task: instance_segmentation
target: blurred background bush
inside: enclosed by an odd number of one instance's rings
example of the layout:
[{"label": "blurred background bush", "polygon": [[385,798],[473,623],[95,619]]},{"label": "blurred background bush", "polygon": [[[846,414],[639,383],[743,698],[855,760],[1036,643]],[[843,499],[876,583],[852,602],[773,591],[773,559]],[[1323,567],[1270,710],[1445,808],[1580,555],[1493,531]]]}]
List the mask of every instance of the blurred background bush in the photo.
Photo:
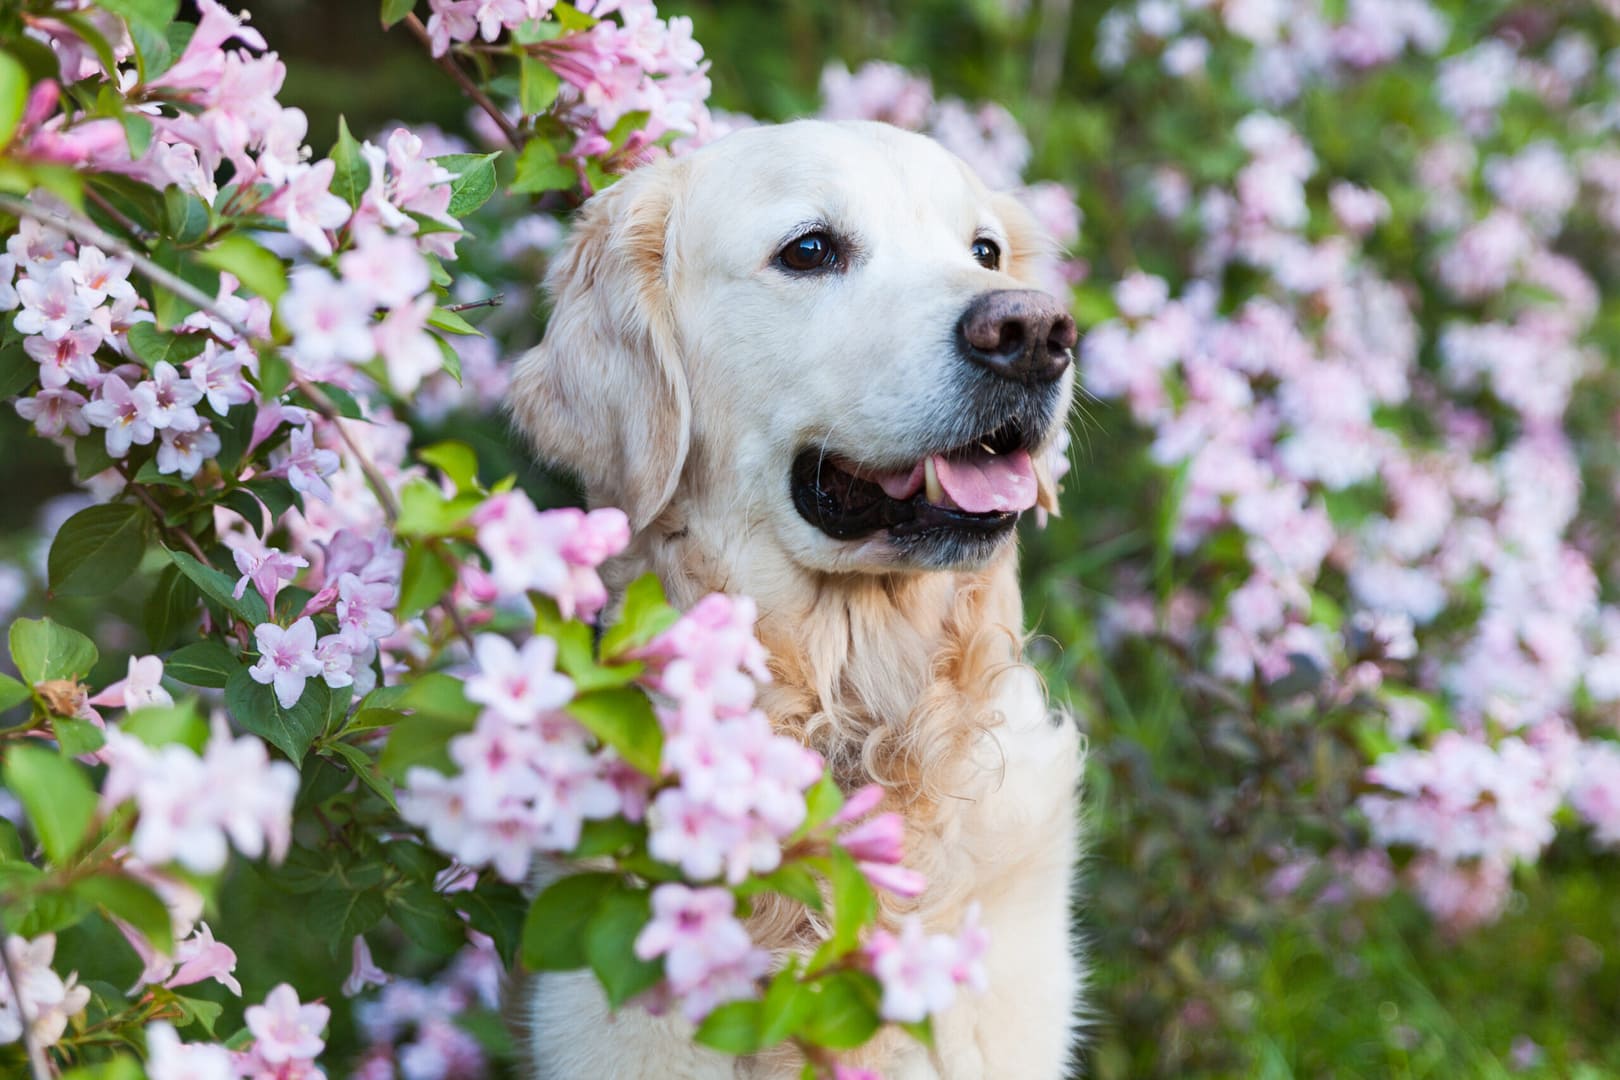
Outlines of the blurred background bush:
[{"label": "blurred background bush", "polygon": [[[1614,3],[1309,0],[1142,0],[1134,5],[1045,0],[745,3],[661,3],[662,14],[689,14],[712,63],[713,107],[767,120],[817,113],[829,88],[850,108],[876,110],[920,86],[892,71],[857,86],[837,74],[883,60],[931,83],[935,124],[978,123],[987,162],[1076,192],[1084,221],[1061,273],[1096,341],[1082,371],[1097,382],[1077,413],[1063,515],[1025,533],[1027,604],[1053,694],[1080,714],[1091,748],[1084,812],[1091,836],[1080,909],[1093,966],[1088,1076],[1620,1076],[1620,863],[1601,848],[1602,814],[1570,794],[1620,799],[1619,783],[1578,788],[1583,761],[1615,734],[1615,707],[1597,675],[1615,591],[1614,478],[1620,300],[1613,294],[1617,186],[1600,155],[1614,136],[1620,30]],[[1379,604],[1362,572],[1371,521],[1401,522],[1391,469],[1450,455],[1532,490],[1576,486],[1568,513],[1544,507],[1555,552],[1576,552],[1589,574],[1538,584],[1521,601],[1579,639],[1580,666],[1532,716],[1504,717],[1500,693],[1481,703],[1470,687],[1524,654],[1540,678],[1554,650],[1513,626],[1506,660],[1476,647],[1502,600],[1500,561],[1404,582]],[[1321,435],[1318,458],[1354,458],[1371,431],[1403,448],[1346,477],[1292,459],[1282,534],[1330,528],[1278,623],[1241,648],[1234,592],[1260,573],[1256,526],[1217,483],[1213,514],[1193,515],[1200,460],[1165,447],[1168,426],[1211,393],[1197,364],[1143,333],[1219,335],[1236,328],[1253,354],[1226,422]],[[476,139],[465,102],[408,35],[380,31],[373,2],[257,0],[254,23],[289,65],[283,101],[308,111],[312,143],[322,146],[342,115],[363,134],[399,119]],[[1371,762],[1454,727],[1497,753],[1521,731],[1536,754],[1522,797],[1551,799],[1530,850],[1466,851],[1449,861],[1368,821]],[[57,452],[7,410],[0,417],[0,548],[18,570],[33,565],[73,483]],[[1331,385],[1307,408],[1289,398],[1281,354],[1303,345],[1316,361],[1346,349],[1331,322],[1342,315],[1400,365],[1402,386],[1334,429]],[[297,897],[251,927],[234,924],[229,895],[218,930],[253,973],[255,951],[301,951]],[[568,493],[527,465],[498,416],[456,411],[442,424],[561,501]],[[1469,500],[1454,461],[1438,528],[1449,537],[1482,520],[1505,551],[1512,491]],[[1471,383],[1455,325],[1523,328],[1528,304],[1572,324],[1490,352]],[[541,330],[540,256],[488,327],[507,357]],[[1573,191],[1548,223],[1536,201],[1559,203],[1559,174],[1490,180],[1488,162],[1548,146]],[[1365,303],[1347,316],[1320,281],[1388,280],[1394,306]],[[1390,628],[1351,615],[1402,607],[1401,591],[1442,587],[1440,608]],[[1469,225],[1505,207],[1526,233],[1456,251]],[[339,1076],[367,1038],[340,1008],[327,1068]],[[484,1065],[421,1053],[401,1070],[413,1078],[480,1074]],[[1516,789],[1480,780],[1457,820],[1511,801]],[[462,1020],[488,1049],[505,1046],[494,1017],[473,1011]],[[1120,365],[1147,367],[1167,400],[1145,403]],[[1383,196],[1363,225],[1337,180]],[[0,607],[13,607],[36,585],[20,571],[0,582]],[[1506,455],[1535,438],[1557,446],[1516,473]],[[120,617],[48,601],[42,608],[67,621]],[[1290,125],[1284,135],[1240,123],[1262,107]],[[1431,808],[1454,789],[1419,780],[1407,792]],[[1512,263],[1502,283],[1467,284],[1495,261]],[[1169,325],[1159,278],[1193,329]],[[1586,597],[1576,610],[1542,604],[1560,589]],[[1584,747],[1561,766],[1549,746],[1562,738]],[[1017,124],[972,111],[983,101],[1003,105]],[[1452,148],[1460,163],[1447,181],[1435,148]],[[1264,439],[1245,444],[1258,461],[1279,455]],[[1395,642],[1416,623],[1416,658]],[[1028,150],[995,143],[1021,128]]]}]

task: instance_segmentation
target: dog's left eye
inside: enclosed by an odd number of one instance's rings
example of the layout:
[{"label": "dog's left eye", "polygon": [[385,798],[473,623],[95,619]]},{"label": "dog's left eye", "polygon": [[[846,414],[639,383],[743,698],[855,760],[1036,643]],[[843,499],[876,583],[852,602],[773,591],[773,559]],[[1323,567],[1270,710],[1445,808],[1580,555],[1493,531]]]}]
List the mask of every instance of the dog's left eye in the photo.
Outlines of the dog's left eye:
[{"label": "dog's left eye", "polygon": [[793,272],[804,273],[826,268],[835,264],[837,260],[837,250],[831,236],[824,232],[814,231],[803,235],[791,241],[778,253],[777,260],[783,267]]},{"label": "dog's left eye", "polygon": [[974,241],[971,250],[972,256],[980,265],[993,270],[999,268],[1001,253],[999,246],[992,240],[981,238]]}]

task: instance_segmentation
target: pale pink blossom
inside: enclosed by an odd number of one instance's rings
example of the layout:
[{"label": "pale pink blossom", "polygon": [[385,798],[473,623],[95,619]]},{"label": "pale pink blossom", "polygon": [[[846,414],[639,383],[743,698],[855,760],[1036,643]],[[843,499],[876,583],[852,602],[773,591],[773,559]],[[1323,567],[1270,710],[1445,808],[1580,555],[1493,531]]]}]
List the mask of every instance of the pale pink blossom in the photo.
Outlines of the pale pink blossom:
[{"label": "pale pink blossom", "polygon": [[263,623],[255,628],[254,637],[261,658],[248,670],[254,681],[274,686],[276,696],[283,708],[292,708],[302,696],[307,678],[324,674],[324,665],[316,656],[316,628],[308,616],[299,619],[286,629],[273,623]]},{"label": "pale pink blossom", "polygon": [[754,945],[735,913],[735,898],[728,890],[716,888],[693,889],[676,883],[658,885],[652,892],[652,918],[635,939],[634,950],[639,959],[648,960],[662,957],[669,990],[679,1001],[683,1015],[695,1024],[721,1003],[757,996],[757,981],[770,969],[770,955]]},{"label": "pale pink blossom", "polygon": [[573,698],[574,681],[556,671],[557,646],[555,640],[541,635],[532,636],[520,650],[505,638],[494,634],[482,634],[475,640],[475,657],[479,671],[467,680],[465,690],[468,699],[483,704],[509,722],[518,725],[534,725],[545,715],[560,709]]},{"label": "pale pink blossom", "polygon": [[259,1059],[272,1065],[301,1060],[312,1061],[325,1047],[322,1035],[330,1016],[328,1007],[318,1003],[301,1003],[293,987],[284,983],[274,988],[267,996],[263,1004],[248,1007],[244,1013],[245,1024],[254,1037],[253,1052]]}]

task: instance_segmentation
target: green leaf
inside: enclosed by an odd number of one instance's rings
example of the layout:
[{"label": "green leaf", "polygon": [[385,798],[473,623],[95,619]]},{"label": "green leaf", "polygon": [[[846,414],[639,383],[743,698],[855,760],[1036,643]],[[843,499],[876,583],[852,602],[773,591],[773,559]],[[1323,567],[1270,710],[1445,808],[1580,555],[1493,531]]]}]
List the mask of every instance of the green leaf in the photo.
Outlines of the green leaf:
[{"label": "green leaf", "polygon": [[135,505],[126,503],[109,503],[87,507],[65,521],[52,542],[47,562],[51,591],[58,595],[104,595],[125,585],[138,567],[145,547],[143,535],[145,516]]},{"label": "green leaf", "polygon": [[569,858],[575,860],[618,853],[644,839],[646,835],[646,826],[632,823],[619,816],[605,819],[584,821],[582,825],[580,840],[569,854]]},{"label": "green leaf", "polygon": [[379,774],[376,766],[365,752],[352,744],[339,741],[325,743],[320,752],[341,758],[349,771],[369,789],[380,797],[389,807],[397,812],[397,806],[393,789]]},{"label": "green leaf", "polygon": [[651,777],[658,774],[664,736],[646,694],[638,689],[625,687],[600,690],[578,697],[566,707],[565,711],[605,744],[612,746],[626,762]]},{"label": "green leaf", "polygon": [[201,1026],[210,1041],[215,1039],[215,1026],[223,1011],[223,1004],[203,999],[186,997],[176,994],[173,999],[174,1003],[179,1006],[182,1014],[176,1026],[182,1028],[195,1024]]},{"label": "green leaf", "polygon": [[464,723],[470,728],[476,720],[481,708],[466,697],[464,682],[439,672],[416,679],[392,705],[386,706],[380,701],[372,701],[373,695],[368,695],[367,702],[372,707],[397,707],[410,710],[419,716],[430,716],[449,719]]},{"label": "green leaf", "polygon": [[335,166],[333,179],[330,190],[343,199],[352,207],[358,206],[371,181],[369,165],[360,151],[360,145],[350,132],[344,117],[339,116],[338,137],[329,155]]},{"label": "green leaf", "polygon": [[487,154],[461,154],[443,155],[433,159],[435,163],[443,167],[454,175],[451,185],[452,195],[447,211],[450,216],[459,219],[466,217],[482,207],[493,195],[497,187],[497,178],[494,163],[501,153],[494,152]]},{"label": "green leaf", "polygon": [[197,712],[194,703],[188,699],[170,706],[148,706],[133,712],[119,725],[122,731],[137,738],[154,749],[169,745],[183,745],[200,753],[209,738],[209,729]]},{"label": "green leaf", "polygon": [[[21,394],[35,382],[39,373],[39,365],[28,356],[21,343],[17,341],[0,348],[0,400],[8,399]],[[99,443],[105,437],[98,432],[93,438]]]},{"label": "green leaf", "polygon": [[459,385],[462,381],[462,375],[461,360],[453,345],[439,334],[430,335],[439,348],[441,353],[443,370]]},{"label": "green leaf", "polygon": [[151,593],[146,600],[143,616],[143,624],[151,650],[160,651],[172,645],[183,629],[197,618],[200,595],[194,584],[172,564],[163,568]]},{"label": "green leaf", "polygon": [[224,573],[184,552],[164,549],[171,560],[208,598],[225,610],[236,615],[252,626],[256,626],[269,620],[269,612],[262,597],[252,588],[246,588],[240,598],[233,596],[235,581]]},{"label": "green leaf", "polygon": [[601,654],[606,659],[617,658],[628,652],[645,646],[655,637],[671,627],[679,620],[681,614],[668,604],[663,588],[656,575],[649,572],[637,579],[628,587],[618,620],[604,635],[601,645]]},{"label": "green leaf", "polygon": [[98,750],[105,745],[105,736],[101,728],[87,720],[68,717],[54,716],[50,721],[53,733],[62,754],[76,758]]},{"label": "green leaf", "polygon": [[434,891],[430,883],[421,881],[409,881],[392,897],[388,910],[389,915],[405,934],[429,952],[442,956],[454,953],[466,943],[466,927],[454,910],[449,899]]},{"label": "green leaf", "polygon": [[454,533],[481,503],[479,495],[458,495],[449,499],[444,498],[434,485],[423,479],[415,479],[406,483],[398,492],[401,510],[395,527],[400,534],[408,536],[440,536]]},{"label": "green leaf", "polygon": [[172,926],[169,911],[163,902],[150,887],[129,877],[100,874],[80,880],[73,888],[80,897],[128,923],[148,941],[156,951],[167,955],[173,952]]},{"label": "green leaf", "polygon": [[13,623],[8,637],[13,662],[26,683],[31,686],[54,679],[79,679],[88,674],[99,658],[97,649],[89,637],[44,617],[38,620],[20,619]]},{"label": "green leaf", "polygon": [[416,454],[422,462],[438,467],[455,485],[459,491],[477,490],[477,485],[478,464],[475,452],[464,443],[447,439],[424,448]]},{"label": "green leaf", "polygon": [[702,1022],[693,1036],[695,1041],[728,1054],[739,1056],[755,1053],[764,1045],[761,1039],[762,1005],[759,1001],[742,1000],[725,1003],[713,1010]]},{"label": "green leaf", "polygon": [[130,154],[133,159],[138,159],[144,156],[150,147],[153,131],[152,121],[140,113],[125,111],[119,113],[117,118],[123,127]]},{"label": "green leaf", "polygon": [[797,962],[791,962],[772,978],[762,1003],[760,1018],[759,1043],[761,1048],[773,1046],[789,1038],[801,1029],[817,1001],[817,996],[811,986],[800,982]]},{"label": "green leaf", "polygon": [[578,175],[573,166],[560,160],[556,149],[543,138],[535,137],[526,143],[517,161],[515,177],[509,189],[512,194],[538,194],[553,190],[570,190],[578,186]]},{"label": "green leaf", "polygon": [[384,29],[389,28],[401,21],[413,11],[415,4],[415,0],[382,0],[381,9],[381,19]]},{"label": "green leaf", "polygon": [[521,939],[527,906],[527,899],[519,889],[510,885],[487,882],[470,891],[453,894],[452,903],[467,915],[470,926],[491,937],[504,964],[509,968],[515,960]]},{"label": "green leaf", "polygon": [[98,6],[133,23],[137,23],[155,31],[162,32],[175,18],[178,12],[179,0],[98,0]]},{"label": "green leaf", "polygon": [[555,101],[561,86],[561,79],[544,61],[534,56],[525,54],[522,59],[520,69],[520,88],[519,99],[522,112],[530,116],[545,112]]},{"label": "green leaf", "polygon": [[852,856],[841,848],[833,847],[825,860],[817,860],[825,870],[832,887],[832,933],[815,954],[810,964],[810,971],[817,971],[854,950],[862,931],[876,916],[876,897],[870,884]]},{"label": "green leaf", "polygon": [[9,53],[0,51],[0,149],[9,144],[22,118],[30,89],[30,80],[24,65]]},{"label": "green leaf", "polygon": [[806,793],[807,817],[796,835],[802,836],[807,834],[836,815],[843,807],[845,800],[843,793],[829,772],[824,772],[822,776]]},{"label": "green leaf", "polygon": [[310,744],[323,731],[331,692],[319,677],[308,680],[298,701],[290,708],[284,708],[277,699],[272,687],[255,681],[246,666],[241,666],[231,675],[225,690],[226,705],[234,719],[246,730],[260,736],[282,751],[295,764],[300,764]]},{"label": "green leaf", "polygon": [[584,949],[587,961],[602,984],[612,1008],[617,1008],[636,995],[654,986],[662,976],[663,963],[640,960],[633,951],[634,939],[651,918],[650,893],[621,887],[602,899],[597,910],[586,926],[584,934]]},{"label": "green leaf", "polygon": [[597,17],[586,14],[570,3],[560,2],[554,6],[552,13],[554,18],[568,31],[575,32],[589,29],[600,21]]},{"label": "green leaf", "polygon": [[244,287],[274,305],[287,289],[286,267],[279,258],[247,236],[237,233],[224,236],[216,245],[197,253],[199,261],[217,270],[233,274]]},{"label": "green leaf", "polygon": [[165,663],[165,672],[172,677],[194,686],[222,689],[228,684],[231,678],[243,665],[234,652],[216,639],[208,639],[191,643],[175,651]]},{"label": "green leaf", "polygon": [[815,911],[823,911],[824,901],[820,887],[813,873],[801,862],[790,862],[762,878],[751,878],[738,888],[739,895],[751,896],[769,892],[779,893],[796,900]]},{"label": "green leaf", "polygon": [[851,1049],[867,1042],[881,1024],[878,1008],[881,992],[876,980],[868,975],[850,971],[839,971],[811,984],[811,1005],[800,1031],[801,1035],[812,1044],[835,1050]]},{"label": "green leaf", "polygon": [[97,799],[95,791],[81,767],[51,750],[39,746],[17,745],[8,751],[3,770],[4,785],[17,797],[26,811],[35,833],[49,858],[58,865],[64,865],[85,840],[95,816]]},{"label": "green leaf", "polygon": [[456,582],[456,568],[427,543],[415,542],[409,545],[402,574],[397,614],[399,619],[405,620],[438,603]]},{"label": "green leaf", "polygon": [[8,675],[0,672],[0,713],[29,700],[31,693],[29,687]]},{"label": "green leaf", "polygon": [[343,883],[337,888],[321,889],[310,895],[306,903],[308,930],[334,952],[350,943],[353,937],[369,930],[377,924],[387,912],[388,904],[385,893],[379,888],[357,889]]},{"label": "green leaf", "polygon": [[463,336],[483,336],[481,332],[458,313],[443,307],[437,307],[429,315],[426,321],[428,325],[448,333]]},{"label": "green leaf", "polygon": [[170,238],[180,244],[188,246],[197,243],[207,235],[210,225],[210,211],[206,203],[194,194],[183,191],[177,186],[170,186],[163,191]]},{"label": "green leaf", "polygon": [[583,932],[606,897],[619,886],[617,875],[602,873],[584,873],[561,878],[542,891],[530,907],[523,924],[521,943],[521,959],[526,967],[535,971],[564,971],[584,967],[587,962]]},{"label": "green leaf", "polygon": [[84,481],[114,465],[114,460],[105,448],[105,437],[103,432],[96,431],[76,440],[74,445],[75,475],[79,480]]},{"label": "green leaf", "polygon": [[411,768],[424,767],[447,775],[455,771],[448,755],[448,743],[452,739],[473,729],[473,722],[432,715],[417,715],[404,718],[395,723],[378,761],[378,768],[386,776],[402,784]]}]

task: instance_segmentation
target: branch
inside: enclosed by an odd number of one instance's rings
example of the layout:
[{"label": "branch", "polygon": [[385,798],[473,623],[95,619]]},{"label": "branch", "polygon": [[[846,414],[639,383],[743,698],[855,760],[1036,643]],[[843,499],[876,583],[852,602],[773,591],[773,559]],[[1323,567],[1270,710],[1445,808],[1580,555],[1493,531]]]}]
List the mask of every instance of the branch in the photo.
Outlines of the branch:
[{"label": "branch", "polygon": [[499,293],[483,299],[450,305],[445,310],[458,313],[463,311],[486,307],[493,308],[503,306],[505,302],[505,294]]},{"label": "branch", "polygon": [[21,1037],[29,1063],[32,1080],[50,1080],[51,1070],[43,1049],[34,1039],[29,1018],[24,1008],[20,985],[9,953],[8,936],[2,920],[0,920],[0,960],[21,1025]]},{"label": "branch", "polygon": [[164,525],[165,511],[152,497],[143,485],[137,483],[129,475],[127,469],[121,469],[125,477],[128,490],[132,491],[137,497],[155,516],[159,529],[167,535],[178,536],[180,541],[198,561],[206,565],[210,565],[208,558],[192,536],[184,530],[173,530]]},{"label": "branch", "polygon": [[[518,129],[484,91],[474,83],[450,54],[434,58],[435,62],[454,79],[466,95],[491,117],[514,149],[521,149],[525,141]],[[406,16],[403,23],[432,54],[431,38],[421,20],[414,13]]]},{"label": "branch", "polygon": [[252,341],[254,336],[246,326],[220,310],[215,299],[85,218],[77,216],[64,217],[45,211],[15,196],[0,194],[0,208],[20,218],[26,217],[44,226],[65,233],[79,241],[92,244],[108,252],[130,260],[132,264],[144,277],[229,326],[245,341]]}]

